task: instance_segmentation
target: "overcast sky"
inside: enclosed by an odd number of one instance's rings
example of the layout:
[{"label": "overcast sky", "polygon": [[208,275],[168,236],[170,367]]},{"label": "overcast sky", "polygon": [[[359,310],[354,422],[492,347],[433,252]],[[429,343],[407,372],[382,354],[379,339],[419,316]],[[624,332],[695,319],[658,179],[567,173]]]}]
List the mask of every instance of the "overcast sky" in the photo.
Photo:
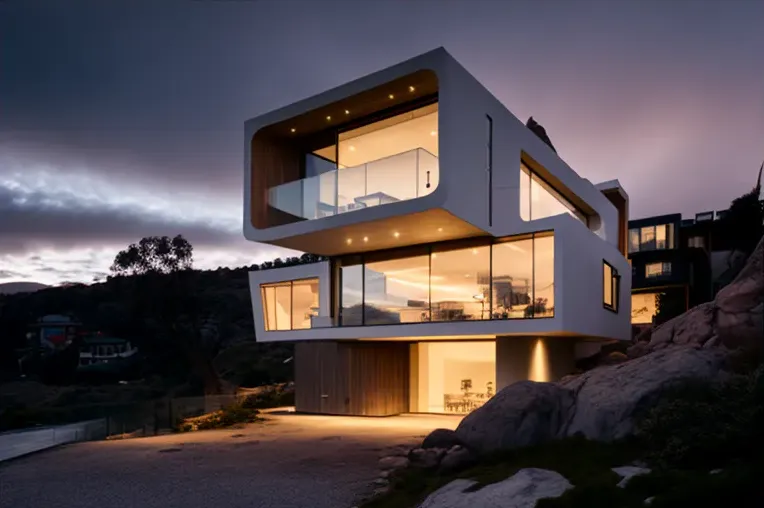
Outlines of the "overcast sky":
[{"label": "overcast sky", "polygon": [[280,0],[226,0],[76,1],[0,0],[0,282],[24,280],[51,283],[67,280],[89,281],[106,272],[117,251],[144,236],[184,234],[196,247],[196,265],[203,268],[246,265],[283,255],[288,251],[244,241],[241,232],[243,121],[442,45],[524,122],[531,114],[545,126],[559,153],[578,173],[594,182],[618,178],[630,194],[632,218],[675,212],[686,214],[727,207],[731,199],[750,189],[764,154],[764,2],[760,0],[559,0]]}]

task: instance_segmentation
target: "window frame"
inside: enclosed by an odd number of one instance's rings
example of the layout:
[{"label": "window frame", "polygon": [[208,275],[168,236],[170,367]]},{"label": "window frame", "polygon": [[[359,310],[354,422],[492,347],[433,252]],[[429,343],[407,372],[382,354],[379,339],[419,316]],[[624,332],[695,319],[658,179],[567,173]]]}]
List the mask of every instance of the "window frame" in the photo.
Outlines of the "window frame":
[{"label": "window frame", "polygon": [[[313,327],[304,328],[294,328],[294,282],[316,281],[319,286],[319,307],[320,305],[320,277],[304,277],[302,278],[265,282],[259,284],[263,322],[263,330],[268,333],[289,332],[303,330],[309,330]],[[289,328],[285,329],[268,329],[268,310],[266,294],[266,288],[287,287],[288,284],[290,294],[289,317]],[[275,302],[275,291],[274,289],[274,304]]]},{"label": "window frame", "polygon": [[[528,208],[527,212],[529,219],[525,222],[531,222],[536,220],[540,220],[547,217],[538,218],[534,218],[532,205],[533,185],[534,179],[536,179],[541,188],[548,193],[564,207],[569,210],[569,215],[572,215],[588,228],[590,224],[590,216],[565,196],[528,164],[525,159],[521,158],[520,169],[520,179],[524,177],[524,172],[528,177]],[[520,213],[521,219],[523,214],[523,200],[519,198],[520,204]],[[522,189],[522,181],[519,188]]]},{"label": "window frame", "polygon": [[[602,282],[601,286],[603,293],[603,308],[614,313],[618,313],[620,305],[620,283],[621,277],[618,271],[614,266],[604,259],[603,258]],[[611,297],[612,303],[607,303],[605,299],[605,284],[606,282],[605,267],[610,268],[610,277]]]}]

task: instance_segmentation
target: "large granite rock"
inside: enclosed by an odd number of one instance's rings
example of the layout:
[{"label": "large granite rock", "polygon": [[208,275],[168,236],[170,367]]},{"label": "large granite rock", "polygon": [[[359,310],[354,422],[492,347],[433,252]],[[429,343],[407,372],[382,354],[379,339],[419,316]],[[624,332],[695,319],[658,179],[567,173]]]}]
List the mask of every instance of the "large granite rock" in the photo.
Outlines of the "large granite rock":
[{"label": "large granite rock", "polygon": [[528,468],[519,471],[509,478],[500,482],[488,485],[473,491],[469,490],[478,483],[472,480],[460,479],[451,482],[436,491],[426,498],[418,508],[534,508],[540,499],[559,497],[574,486],[568,480],[557,472],[542,469]]},{"label": "large granite rock", "polygon": [[634,418],[651,406],[665,389],[679,381],[692,378],[711,379],[716,377],[724,366],[725,354],[717,350],[680,347],[675,346],[654,352],[643,357],[616,365],[598,368],[567,381],[562,386],[575,394],[575,403],[563,433],[569,437],[580,433],[590,439],[608,441],[628,436],[634,429]]},{"label": "large granite rock", "polygon": [[556,384],[521,381],[503,389],[485,404],[465,417],[456,429],[456,435],[464,442],[466,446],[479,453],[485,453],[496,450],[516,448],[538,444],[558,437],[563,425],[569,418],[574,402],[574,392]]}]

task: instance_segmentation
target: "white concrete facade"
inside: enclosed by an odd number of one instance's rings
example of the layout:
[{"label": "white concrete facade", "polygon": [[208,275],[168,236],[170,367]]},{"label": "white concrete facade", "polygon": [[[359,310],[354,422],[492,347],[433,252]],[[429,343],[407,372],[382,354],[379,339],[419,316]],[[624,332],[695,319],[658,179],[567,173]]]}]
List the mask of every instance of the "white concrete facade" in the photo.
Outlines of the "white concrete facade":
[{"label": "white concrete facade", "polygon": [[[530,319],[492,319],[407,323],[364,326],[340,326],[335,295],[338,282],[330,261],[307,265],[250,272],[255,331],[258,341],[348,340],[401,340],[494,339],[498,337],[568,337],[573,341],[629,340],[631,336],[630,315],[631,271],[627,260],[618,248],[619,212],[597,186],[581,177],[507,109],[442,48],[245,122],[244,236],[251,241],[276,244],[308,235],[325,234],[327,244],[338,240],[330,234],[340,228],[370,224],[441,209],[480,232],[479,237],[496,238],[550,231],[554,234],[554,317]],[[258,131],[422,70],[432,70],[437,76],[439,182],[434,190],[425,196],[316,219],[298,221],[261,228],[254,227],[250,211],[255,203],[252,178],[260,165],[252,150],[252,140]],[[260,285],[306,279],[318,279],[318,313],[309,329],[266,330]],[[521,161],[588,217],[588,225],[565,213],[534,220],[524,220],[521,214]],[[619,277],[616,311],[603,306],[603,261],[615,269]],[[491,128],[490,172],[486,167],[486,125],[489,117]],[[315,253],[321,254],[326,245],[317,245]],[[619,187],[617,182],[608,182],[607,188]],[[417,245],[413,239],[402,245]]]}]

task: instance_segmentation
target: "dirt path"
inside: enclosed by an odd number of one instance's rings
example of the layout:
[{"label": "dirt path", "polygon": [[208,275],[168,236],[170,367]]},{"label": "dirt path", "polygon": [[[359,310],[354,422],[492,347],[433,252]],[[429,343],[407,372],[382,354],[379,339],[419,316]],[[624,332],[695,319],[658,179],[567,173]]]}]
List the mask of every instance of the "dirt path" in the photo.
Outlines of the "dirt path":
[{"label": "dirt path", "polygon": [[439,427],[455,428],[459,417],[405,415],[388,418],[359,418],[292,415],[269,415],[267,423],[251,425],[243,429],[182,434],[130,440],[74,444],[0,464],[0,508],[55,508],[162,508],[180,506],[187,508],[208,508],[214,506],[230,508],[349,508],[371,489],[370,483],[377,475],[377,461],[389,448],[404,444],[413,444],[432,429]]}]

